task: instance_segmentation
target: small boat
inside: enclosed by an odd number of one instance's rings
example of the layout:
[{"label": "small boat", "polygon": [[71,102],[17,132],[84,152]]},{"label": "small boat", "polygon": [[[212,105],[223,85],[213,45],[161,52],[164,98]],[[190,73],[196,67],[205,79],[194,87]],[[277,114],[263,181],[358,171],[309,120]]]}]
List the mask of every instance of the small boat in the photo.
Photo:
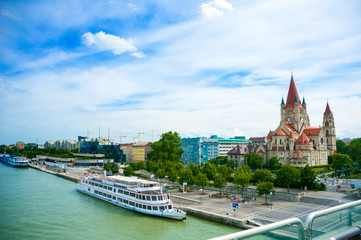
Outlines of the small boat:
[{"label": "small boat", "polygon": [[121,207],[141,213],[156,216],[169,218],[183,221],[182,220],[186,219],[186,213],[179,208],[173,207],[173,203],[170,197],[169,193],[163,193],[162,188],[158,182],[151,181],[137,178],[138,177],[111,176],[89,177],[86,175],[82,178],[81,178],[77,185],[77,190],[81,192],[102,200]]},{"label": "small boat", "polygon": [[29,166],[29,160],[24,157],[20,157],[11,155],[3,154],[1,157],[1,161],[6,164],[11,165],[9,166],[20,168],[24,168]]}]

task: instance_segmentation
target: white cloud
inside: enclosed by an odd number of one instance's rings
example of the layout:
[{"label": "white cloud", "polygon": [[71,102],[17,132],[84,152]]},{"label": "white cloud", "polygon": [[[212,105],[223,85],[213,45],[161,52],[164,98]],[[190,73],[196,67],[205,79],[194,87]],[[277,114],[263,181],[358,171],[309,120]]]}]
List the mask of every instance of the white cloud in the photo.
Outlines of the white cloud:
[{"label": "white cloud", "polygon": [[201,10],[201,15],[205,18],[210,18],[218,16],[222,16],[224,14],[223,9],[231,11],[232,9],[233,11],[233,6],[228,2],[225,0],[214,0],[207,3],[204,3],[200,6]]},{"label": "white cloud", "polygon": [[85,45],[90,46],[94,45],[100,49],[101,50],[109,50],[113,51],[114,54],[117,55],[121,54],[125,52],[132,52],[131,56],[132,55],[138,57],[144,57],[146,56],[142,53],[137,51],[137,49],[134,45],[132,40],[130,39],[127,40],[110,34],[106,34],[102,31],[99,32],[95,34],[88,32],[84,34],[83,35],[83,41]]}]

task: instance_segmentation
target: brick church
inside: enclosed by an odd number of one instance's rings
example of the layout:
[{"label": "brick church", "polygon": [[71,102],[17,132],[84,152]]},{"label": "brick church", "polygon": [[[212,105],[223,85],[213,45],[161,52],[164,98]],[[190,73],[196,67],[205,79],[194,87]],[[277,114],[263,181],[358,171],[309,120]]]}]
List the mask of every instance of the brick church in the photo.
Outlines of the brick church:
[{"label": "brick church", "polygon": [[294,166],[303,167],[307,165],[311,166],[328,164],[328,156],[332,154],[336,151],[336,141],[334,117],[329,105],[327,101],[325,112],[323,115],[323,127],[315,127],[310,125],[310,121],[307,112],[307,105],[305,99],[301,100],[298,94],[292,74],[287,99],[285,103],[282,96],[281,107],[281,120],[279,125],[275,130],[268,133],[266,145],[258,145],[254,151],[263,156],[265,164],[271,157],[278,157],[283,164],[290,164]]}]

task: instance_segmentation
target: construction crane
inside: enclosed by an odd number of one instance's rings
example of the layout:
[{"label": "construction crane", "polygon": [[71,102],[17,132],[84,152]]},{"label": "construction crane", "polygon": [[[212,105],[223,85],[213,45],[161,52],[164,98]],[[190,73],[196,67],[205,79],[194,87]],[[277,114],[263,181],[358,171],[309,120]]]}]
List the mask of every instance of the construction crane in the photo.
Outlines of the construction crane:
[{"label": "construction crane", "polygon": [[87,137],[88,141],[89,139],[90,134],[93,134],[93,132],[90,132],[88,129],[87,132]]},{"label": "construction crane", "polygon": [[[140,132],[139,130],[138,135],[138,142],[140,142],[140,135],[143,134],[144,134],[144,132]],[[133,141],[134,141],[134,140],[133,139]]]}]

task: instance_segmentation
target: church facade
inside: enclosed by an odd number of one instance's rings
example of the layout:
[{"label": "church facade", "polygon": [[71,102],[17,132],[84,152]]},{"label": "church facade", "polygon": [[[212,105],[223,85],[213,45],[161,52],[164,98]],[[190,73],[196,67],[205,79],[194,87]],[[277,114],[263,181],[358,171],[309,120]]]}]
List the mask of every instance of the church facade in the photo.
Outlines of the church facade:
[{"label": "church facade", "polygon": [[281,107],[281,118],[279,126],[273,131],[270,131],[267,136],[267,144],[257,146],[255,152],[261,155],[266,163],[273,157],[278,157],[283,164],[288,164],[299,167],[309,166],[324,165],[328,164],[328,156],[332,154],[336,151],[336,143],[335,124],[333,114],[327,101],[325,112],[323,115],[323,126],[317,127],[310,125],[310,121],[307,112],[307,106],[304,97],[302,101],[299,97],[292,74],[287,98],[285,103],[282,96]]}]

